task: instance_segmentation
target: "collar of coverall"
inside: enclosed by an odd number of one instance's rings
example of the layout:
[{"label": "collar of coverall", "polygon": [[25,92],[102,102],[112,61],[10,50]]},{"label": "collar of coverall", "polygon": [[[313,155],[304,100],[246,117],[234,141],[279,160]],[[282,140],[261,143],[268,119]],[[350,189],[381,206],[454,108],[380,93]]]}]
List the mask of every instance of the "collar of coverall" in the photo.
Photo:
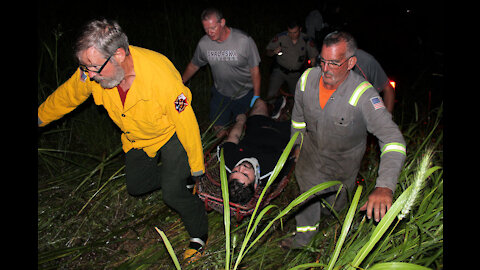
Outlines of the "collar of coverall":
[{"label": "collar of coverall", "polygon": [[238,166],[244,162],[246,162],[245,161],[250,163],[254,169],[255,175],[255,179],[254,183],[255,187],[256,187],[260,178],[260,167],[259,163],[257,159],[253,157],[249,158],[245,158],[240,160],[234,167]]}]

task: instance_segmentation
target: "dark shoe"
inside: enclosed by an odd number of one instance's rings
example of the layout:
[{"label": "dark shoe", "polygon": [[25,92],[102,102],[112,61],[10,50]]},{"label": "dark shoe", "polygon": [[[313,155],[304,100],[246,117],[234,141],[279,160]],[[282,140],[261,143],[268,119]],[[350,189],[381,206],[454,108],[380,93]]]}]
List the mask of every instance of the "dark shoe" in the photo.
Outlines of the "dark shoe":
[{"label": "dark shoe", "polygon": [[284,239],[280,242],[280,246],[285,249],[289,250],[290,249],[300,249],[306,246],[299,243],[296,241],[294,236],[290,236],[290,237]]},{"label": "dark shoe", "polygon": [[193,193],[194,188],[195,184],[195,181],[193,177],[191,176],[187,178],[187,181],[186,186],[189,191]]}]

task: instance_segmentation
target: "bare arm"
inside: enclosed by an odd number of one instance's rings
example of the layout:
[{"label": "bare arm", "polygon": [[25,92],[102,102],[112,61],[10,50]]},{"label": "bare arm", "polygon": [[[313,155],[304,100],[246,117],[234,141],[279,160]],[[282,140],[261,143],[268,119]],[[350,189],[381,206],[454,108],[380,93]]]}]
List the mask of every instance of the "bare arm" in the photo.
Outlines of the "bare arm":
[{"label": "bare arm", "polygon": [[182,82],[185,84],[199,69],[199,67],[195,65],[191,62],[187,65],[187,66],[182,76]]},{"label": "bare arm", "polygon": [[256,66],[252,68],[251,67],[250,71],[253,83],[254,96],[260,96],[261,74],[260,76],[259,66]]},{"label": "bare arm", "polygon": [[394,90],[389,83],[383,90],[383,97],[384,103],[387,109],[391,114],[393,113],[395,98],[395,94]]},{"label": "bare arm", "polygon": [[237,144],[239,143],[241,135],[242,135],[243,129],[245,123],[247,118],[245,114],[238,114],[236,118],[236,122],[230,131],[228,136],[226,140],[227,142],[231,142]]}]

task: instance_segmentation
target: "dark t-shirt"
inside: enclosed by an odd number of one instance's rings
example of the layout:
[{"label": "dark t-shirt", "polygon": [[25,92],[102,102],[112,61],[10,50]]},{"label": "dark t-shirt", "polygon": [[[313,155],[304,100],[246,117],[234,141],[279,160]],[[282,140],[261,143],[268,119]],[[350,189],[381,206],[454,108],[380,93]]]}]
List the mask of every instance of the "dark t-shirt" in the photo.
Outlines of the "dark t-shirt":
[{"label": "dark t-shirt", "polygon": [[385,72],[378,61],[374,57],[368,53],[358,48],[355,54],[357,58],[357,63],[353,70],[360,75],[370,82],[379,93],[383,91],[383,88],[390,82]]}]

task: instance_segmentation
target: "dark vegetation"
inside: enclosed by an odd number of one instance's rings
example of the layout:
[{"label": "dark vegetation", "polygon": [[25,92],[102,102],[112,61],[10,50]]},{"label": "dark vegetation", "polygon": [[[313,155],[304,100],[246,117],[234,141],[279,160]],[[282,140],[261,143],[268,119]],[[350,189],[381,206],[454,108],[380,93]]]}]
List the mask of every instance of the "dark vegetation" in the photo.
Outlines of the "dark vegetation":
[{"label": "dark vegetation", "polygon": [[[163,203],[161,190],[138,198],[129,196],[126,191],[124,173],[124,157],[120,142],[120,131],[109,118],[104,109],[95,105],[91,97],[72,113],[40,130],[37,137],[38,149],[38,269],[174,269],[173,264],[160,237],[154,229],[155,225],[165,231],[179,259],[187,243],[188,236],[178,215]],[[272,60],[266,57],[264,48],[273,35],[285,30],[285,21],[294,14],[302,24],[311,7],[306,4],[265,1],[138,1],[126,3],[107,1],[74,4],[57,1],[42,2],[38,7],[37,71],[38,105],[74,72],[77,67],[72,48],[76,32],[89,19],[103,17],[117,20],[127,33],[131,44],[161,52],[169,58],[181,73],[189,61],[203,32],[199,17],[203,8],[213,5],[223,9],[228,25],[244,30],[254,38],[261,54],[262,94],[266,93]],[[397,82],[394,119],[401,128],[407,142],[408,156],[395,197],[399,196],[411,183],[419,159],[429,147],[434,149],[432,165],[443,166],[443,94],[444,72],[441,9],[435,6],[426,8],[417,4],[403,2],[396,4],[383,1],[342,1],[341,23],[357,38],[359,46],[377,58],[389,76]],[[398,261],[414,263],[436,269],[443,268],[443,170],[438,170],[428,180],[423,191],[423,197],[409,217],[398,223],[366,259],[366,263]],[[326,264],[334,249],[346,211],[339,213],[340,219],[332,218],[324,220],[311,248],[300,251],[284,251],[278,246],[279,241],[294,229],[293,215],[288,216],[271,228],[269,232],[242,261],[244,269],[288,269],[297,265],[316,261]],[[207,253],[198,263],[184,268],[188,269],[222,269],[225,265],[225,241],[223,216],[215,211],[208,214],[211,236]],[[205,146],[209,145],[211,136],[207,134],[209,90],[212,82],[208,68],[203,68],[188,84],[193,94],[193,107],[200,125]],[[351,244],[340,255],[339,262],[348,263],[376,225],[371,221],[362,222],[363,213],[356,213],[347,242]],[[360,175],[367,180],[359,205],[363,205],[367,194],[372,190],[378,164],[378,147],[374,141],[365,156]],[[293,178],[282,195],[272,202],[283,208],[299,194]],[[232,234],[242,239],[248,219],[232,225]],[[325,21],[334,20],[332,13],[325,13]],[[275,211],[264,216],[267,221],[275,216]]]}]

